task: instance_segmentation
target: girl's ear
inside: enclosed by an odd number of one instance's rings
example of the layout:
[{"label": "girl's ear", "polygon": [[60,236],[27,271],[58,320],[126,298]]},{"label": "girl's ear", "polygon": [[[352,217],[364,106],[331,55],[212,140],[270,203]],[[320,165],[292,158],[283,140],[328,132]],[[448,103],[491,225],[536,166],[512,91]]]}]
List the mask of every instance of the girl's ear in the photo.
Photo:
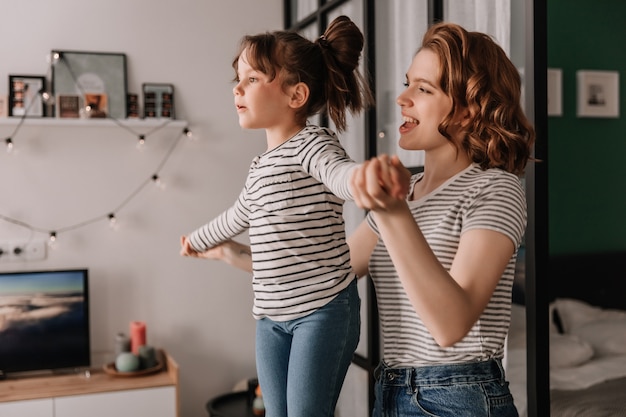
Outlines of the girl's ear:
[{"label": "girl's ear", "polygon": [[302,82],[300,82],[290,88],[290,107],[297,109],[303,107],[307,103],[310,93],[308,85]]}]

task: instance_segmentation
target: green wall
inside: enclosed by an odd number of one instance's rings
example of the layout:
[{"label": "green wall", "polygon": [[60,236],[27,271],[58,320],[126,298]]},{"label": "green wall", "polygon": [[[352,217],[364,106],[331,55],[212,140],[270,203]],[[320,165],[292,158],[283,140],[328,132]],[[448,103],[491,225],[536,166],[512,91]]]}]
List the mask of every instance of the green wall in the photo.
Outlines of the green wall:
[{"label": "green wall", "polygon": [[[550,250],[551,254],[626,250],[626,21],[626,0],[548,0],[548,68],[562,68],[563,115],[550,117],[548,122],[549,222]],[[620,72],[620,118],[576,118],[576,74],[577,70],[611,70]]]}]

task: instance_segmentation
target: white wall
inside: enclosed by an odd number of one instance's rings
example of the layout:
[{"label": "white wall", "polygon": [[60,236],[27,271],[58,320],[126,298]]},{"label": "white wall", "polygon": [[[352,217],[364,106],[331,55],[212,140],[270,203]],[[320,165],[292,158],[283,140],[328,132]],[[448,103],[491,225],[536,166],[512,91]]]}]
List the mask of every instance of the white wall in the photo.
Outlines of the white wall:
[{"label": "white wall", "polygon": [[[115,333],[128,330],[130,320],[146,321],[148,344],[167,349],[180,365],[182,417],[205,416],[204,405],[208,399],[231,389],[236,382],[254,375],[254,321],[251,316],[250,276],[220,263],[179,257],[179,236],[204,223],[232,203],[240,191],[250,160],[264,149],[264,132],[242,132],[238,125],[232,97],[232,58],[241,35],[282,28],[282,0],[234,0],[227,2],[195,0],[109,0],[101,2],[70,0],[2,1],[0,35],[0,95],[7,95],[8,74],[46,74],[46,56],[51,49],[120,52],[127,53],[129,91],[139,93],[143,82],[174,83],[177,118],[187,120],[198,140],[180,142],[159,175],[168,184],[164,192],[148,186],[117,214],[121,228],[115,232],[109,228],[106,219],[59,235],[58,245],[41,261],[22,263],[0,262],[0,271],[86,267],[90,270],[92,348],[95,365],[111,359]],[[122,202],[141,182],[150,177],[178,134],[178,129],[165,129],[150,137],[143,152],[136,149],[136,137],[121,129],[110,127],[43,126],[26,123],[13,138],[16,153],[0,152],[0,215],[15,218],[41,229],[53,230],[108,213]],[[28,229],[0,220],[0,242],[25,239],[31,235]],[[5,138],[13,128],[0,120],[0,138]],[[45,233],[35,233],[35,239],[48,238]]]}]

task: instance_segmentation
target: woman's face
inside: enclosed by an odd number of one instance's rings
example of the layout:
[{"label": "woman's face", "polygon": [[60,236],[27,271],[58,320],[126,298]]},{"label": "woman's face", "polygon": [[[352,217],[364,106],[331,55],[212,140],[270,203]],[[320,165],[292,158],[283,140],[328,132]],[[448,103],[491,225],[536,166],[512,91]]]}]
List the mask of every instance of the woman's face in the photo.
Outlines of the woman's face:
[{"label": "woman's face", "polygon": [[400,137],[399,142],[400,147],[407,150],[429,150],[443,146],[450,146],[450,142],[438,132],[438,127],[441,122],[450,112],[452,108],[452,100],[440,87],[440,65],[438,56],[433,52],[427,49],[422,49],[415,56],[408,70],[406,77],[406,89],[397,97],[397,102],[400,107],[404,123],[399,128]]}]

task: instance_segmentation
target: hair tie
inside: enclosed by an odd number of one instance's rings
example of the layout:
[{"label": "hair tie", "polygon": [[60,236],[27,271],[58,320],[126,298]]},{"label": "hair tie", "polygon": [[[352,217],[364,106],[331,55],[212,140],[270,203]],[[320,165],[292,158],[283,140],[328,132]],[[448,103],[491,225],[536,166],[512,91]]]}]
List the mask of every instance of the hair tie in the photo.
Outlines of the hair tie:
[{"label": "hair tie", "polygon": [[329,48],[329,43],[325,35],[322,35],[318,38],[317,43],[323,48]]}]

